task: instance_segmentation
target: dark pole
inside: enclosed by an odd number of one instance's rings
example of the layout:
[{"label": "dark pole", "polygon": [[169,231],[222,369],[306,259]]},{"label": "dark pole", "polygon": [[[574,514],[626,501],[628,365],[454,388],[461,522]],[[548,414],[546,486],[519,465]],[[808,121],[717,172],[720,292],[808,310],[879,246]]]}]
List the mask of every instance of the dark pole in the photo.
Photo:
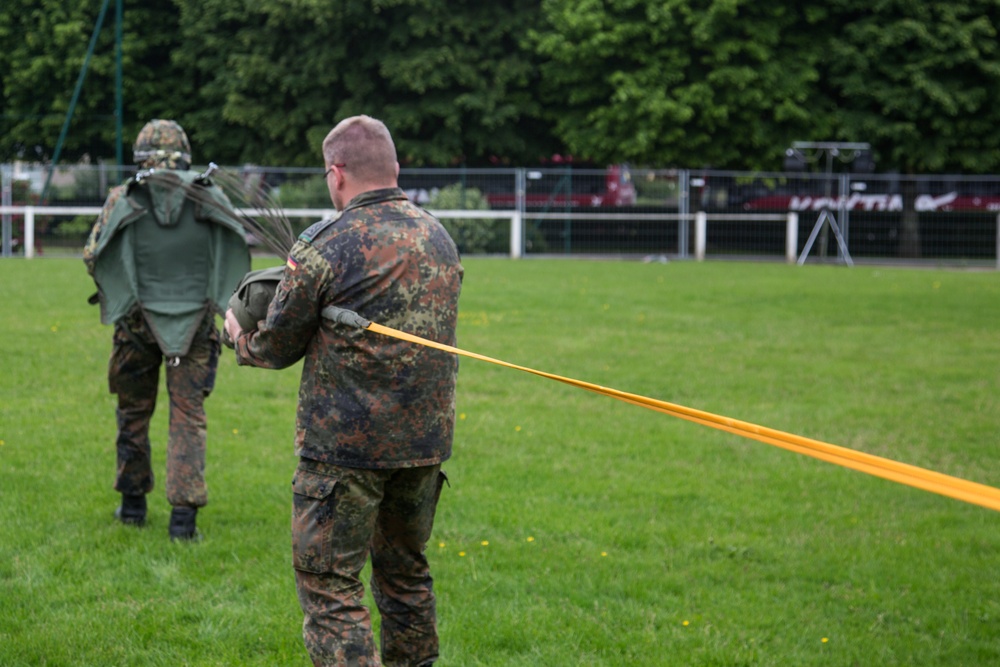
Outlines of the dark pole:
[{"label": "dark pole", "polygon": [[103,24],[109,0],[104,0],[90,41],[85,59],[80,71],[76,85],[56,147],[41,197],[43,203],[47,202],[47,196],[53,173],[55,168],[58,163],[61,152],[68,130],[89,65],[90,59],[94,51],[98,35]]},{"label": "dark pole", "polygon": [[115,181],[119,183],[122,179],[120,168],[123,163],[123,103],[122,80],[122,45],[123,23],[123,5],[122,0],[116,0],[116,77],[115,81],[116,91],[116,106],[115,110],[116,130],[116,163],[118,167]]}]

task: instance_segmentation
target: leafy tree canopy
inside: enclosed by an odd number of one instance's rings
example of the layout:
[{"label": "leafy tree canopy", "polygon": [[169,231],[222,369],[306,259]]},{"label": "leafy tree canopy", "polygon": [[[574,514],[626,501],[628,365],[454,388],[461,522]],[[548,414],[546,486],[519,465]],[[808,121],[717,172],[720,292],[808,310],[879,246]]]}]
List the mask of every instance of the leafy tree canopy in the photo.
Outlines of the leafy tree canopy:
[{"label": "leafy tree canopy", "polygon": [[[880,170],[989,172],[1000,167],[1000,106],[992,102],[1000,83],[1000,0],[904,2],[900,0],[705,0],[491,0],[162,0],[123,0],[123,136],[127,161],[135,133],[150,117],[175,118],[188,130],[197,163],[318,166],[321,140],[338,119],[361,112],[378,116],[393,130],[402,164],[413,166],[536,164],[544,156],[561,153],[606,163],[627,161],[650,166],[778,169],[783,152],[793,141],[866,141],[873,145]],[[52,159],[102,4],[109,4],[64,143],[61,161],[115,159],[115,0],[8,0],[0,5],[0,159]]]},{"label": "leafy tree canopy", "polygon": [[824,66],[824,92],[834,103],[833,122],[843,135],[849,134],[876,146],[882,165],[913,173],[948,171],[988,171],[1000,168],[1000,106],[996,102],[996,91],[1000,90],[1000,44],[996,30],[1000,22],[1000,1],[986,0],[915,2],[880,0],[875,3],[843,0],[832,5],[841,28],[829,40],[829,57]]}]

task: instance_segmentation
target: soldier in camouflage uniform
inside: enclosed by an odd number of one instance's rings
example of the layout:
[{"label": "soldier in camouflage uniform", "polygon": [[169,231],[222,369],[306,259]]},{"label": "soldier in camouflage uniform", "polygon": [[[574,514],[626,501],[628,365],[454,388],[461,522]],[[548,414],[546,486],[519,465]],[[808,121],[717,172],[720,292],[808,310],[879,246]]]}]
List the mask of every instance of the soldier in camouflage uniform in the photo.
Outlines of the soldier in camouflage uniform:
[{"label": "soldier in camouflage uniform", "polygon": [[[115,516],[123,523],[143,525],[147,514],[146,496],[154,487],[150,456],[149,426],[156,404],[160,367],[167,355],[166,376],[170,405],[166,471],[166,495],[172,509],[168,532],[173,539],[194,539],[197,510],[208,502],[204,476],[207,425],[204,402],[214,387],[221,340],[214,318],[223,311],[216,299],[226,300],[241,275],[249,269],[249,256],[242,230],[219,211],[231,206],[226,198],[205,179],[190,171],[190,146],[185,132],[175,121],[155,119],[143,126],[134,145],[134,159],[148,175],[160,170],[173,170],[184,183],[196,183],[217,208],[209,210],[185,199],[185,192],[154,187],[138,177],[112,189],[84,248],[84,263],[97,284],[103,322],[115,325],[108,373],[110,393],[117,394],[117,472],[114,487],[123,497]],[[178,295],[178,282],[191,282],[189,294]],[[158,292],[157,301],[167,306],[159,311],[147,301]],[[162,207],[167,213],[165,220],[153,220]],[[138,251],[145,233],[147,253]],[[163,206],[163,197],[175,200]]]},{"label": "soldier in camouflage uniform", "polygon": [[[439,466],[451,455],[454,424],[457,357],[443,352],[323,320],[319,311],[331,305],[351,310],[373,321],[453,346],[463,271],[455,245],[438,220],[411,203],[397,186],[398,166],[393,141],[383,123],[363,115],[339,122],[322,144],[331,198],[341,216],[312,225],[295,242],[266,317],[253,331],[244,332],[230,309],[225,328],[234,341],[239,364],[280,370],[304,359],[298,403],[295,448],[300,461],[293,480],[293,563],[304,620],[303,639],[315,665],[358,666],[427,666],[438,658],[435,597],[425,552],[444,478]],[[359,576],[370,553],[372,561],[371,587],[381,618],[380,652],[374,647],[369,611],[362,603],[364,588]]]}]

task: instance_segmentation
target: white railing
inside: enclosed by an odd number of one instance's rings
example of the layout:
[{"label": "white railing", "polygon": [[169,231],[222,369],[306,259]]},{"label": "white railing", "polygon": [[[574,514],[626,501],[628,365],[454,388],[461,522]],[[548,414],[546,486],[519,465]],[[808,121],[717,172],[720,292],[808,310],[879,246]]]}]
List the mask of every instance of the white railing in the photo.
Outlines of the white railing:
[{"label": "white railing", "polygon": [[[35,215],[56,215],[61,216],[92,215],[96,216],[100,211],[100,207],[64,207],[42,206],[0,206],[0,215],[24,215],[24,238],[23,242],[25,258],[33,258],[35,254]],[[8,248],[3,248],[3,256],[9,256],[10,252]]]},{"label": "white railing", "polygon": [[[788,263],[797,262],[798,226],[798,213],[792,210],[786,214],[710,213],[700,211],[694,214],[670,213],[592,213],[580,212],[558,213],[528,213],[524,215],[530,219],[551,220],[622,220],[636,222],[683,222],[694,221],[695,225],[694,251],[696,260],[703,261],[706,255],[708,221],[736,221],[743,222],[786,221],[785,258]],[[680,234],[678,254],[681,258],[687,256],[687,245],[685,236]],[[462,212],[462,217],[469,217],[466,212]]]},{"label": "white railing", "polygon": [[[24,215],[24,234],[23,245],[25,258],[35,258],[35,217],[41,215],[64,216],[91,215],[96,217],[100,212],[101,207],[41,206],[0,206],[0,215]],[[523,235],[522,216],[518,211],[488,210],[483,211],[450,210],[446,211],[429,211],[438,218],[458,218],[507,219],[511,220],[510,231],[510,258],[520,258],[523,253]],[[321,219],[335,214],[335,209],[287,209],[282,212],[290,218],[310,218]],[[260,213],[252,209],[236,209],[241,215],[254,216]],[[9,248],[4,248],[3,256],[10,256]]]},{"label": "white railing", "polygon": [[[799,212],[768,214],[734,213],[708,213],[701,211],[693,214],[679,213],[590,213],[581,211],[569,213],[522,213],[516,210],[429,210],[430,213],[441,219],[454,218],[471,219],[510,220],[509,257],[516,259],[524,256],[525,235],[524,219],[613,220],[660,222],[694,222],[694,259],[701,261],[705,260],[709,222],[766,222],[785,221],[785,260],[789,263],[801,263],[805,258],[798,255]],[[85,206],[0,206],[0,216],[24,216],[24,258],[32,258],[36,256],[35,227],[36,217],[40,215],[57,216],[98,215],[101,207]],[[286,209],[283,214],[291,218],[313,218],[318,220],[334,214],[334,209],[317,208],[313,209]],[[679,235],[678,258],[688,257],[686,233]],[[1000,214],[997,214],[996,267],[1000,270]],[[255,217],[259,212],[252,209],[238,209],[239,214]],[[3,257],[11,256],[11,248],[3,247]]]},{"label": "white railing", "polygon": [[798,213],[793,211],[783,214],[711,214],[701,211],[695,214],[695,258],[700,261],[704,260],[707,240],[707,226],[709,219],[720,221],[776,221],[785,220],[786,224],[785,247],[785,258],[788,263],[795,263],[798,258]]}]

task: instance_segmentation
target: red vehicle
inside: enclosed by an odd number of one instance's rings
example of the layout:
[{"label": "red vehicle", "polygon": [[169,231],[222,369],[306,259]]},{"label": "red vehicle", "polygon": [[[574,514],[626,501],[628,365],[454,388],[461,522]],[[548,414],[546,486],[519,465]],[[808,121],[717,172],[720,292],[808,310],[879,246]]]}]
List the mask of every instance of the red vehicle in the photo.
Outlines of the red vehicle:
[{"label": "red vehicle", "polygon": [[[631,206],[636,204],[636,191],[628,164],[609,165],[604,170],[572,167],[530,169],[526,172],[524,206],[531,209],[553,209]],[[486,196],[492,208],[515,208],[517,204],[515,192],[488,192]]]}]

